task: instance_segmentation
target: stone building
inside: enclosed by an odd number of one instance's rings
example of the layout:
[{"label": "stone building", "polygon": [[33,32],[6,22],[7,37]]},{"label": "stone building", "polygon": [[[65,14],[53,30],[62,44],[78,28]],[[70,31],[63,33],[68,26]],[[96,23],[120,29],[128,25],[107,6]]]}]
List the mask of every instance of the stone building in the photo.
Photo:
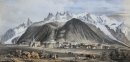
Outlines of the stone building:
[{"label": "stone building", "polygon": [[42,46],[45,48],[56,48],[56,41],[54,40],[48,40],[50,41],[46,41],[42,43]]},{"label": "stone building", "polygon": [[77,42],[75,41],[71,41],[70,44],[71,48],[77,48]]},{"label": "stone building", "polygon": [[102,44],[97,44],[97,49],[102,49],[103,48]]},{"label": "stone building", "polygon": [[55,47],[57,48],[59,48],[63,45],[59,42],[56,42]]},{"label": "stone building", "polygon": [[41,42],[40,41],[36,41],[34,37],[33,38],[33,39],[29,44],[30,47],[40,47],[41,46]]}]

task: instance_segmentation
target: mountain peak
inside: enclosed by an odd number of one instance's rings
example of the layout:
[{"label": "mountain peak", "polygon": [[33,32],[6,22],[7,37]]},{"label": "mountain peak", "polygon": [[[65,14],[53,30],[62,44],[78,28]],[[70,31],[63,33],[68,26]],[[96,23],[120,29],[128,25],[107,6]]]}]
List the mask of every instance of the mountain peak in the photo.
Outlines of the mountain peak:
[{"label": "mountain peak", "polygon": [[69,21],[73,22],[77,22],[81,20],[74,18],[73,18]]},{"label": "mountain peak", "polygon": [[51,13],[49,13],[47,17],[48,20],[52,18],[54,15]]},{"label": "mountain peak", "polygon": [[32,21],[30,21],[29,17],[27,21],[27,26],[30,26],[32,23]]}]

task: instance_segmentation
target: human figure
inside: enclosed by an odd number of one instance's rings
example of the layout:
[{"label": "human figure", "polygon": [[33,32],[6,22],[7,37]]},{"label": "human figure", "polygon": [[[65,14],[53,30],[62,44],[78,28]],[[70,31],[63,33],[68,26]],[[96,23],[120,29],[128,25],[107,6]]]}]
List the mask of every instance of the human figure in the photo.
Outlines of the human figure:
[{"label": "human figure", "polygon": [[54,54],[54,59],[57,59],[56,54]]},{"label": "human figure", "polygon": [[52,54],[51,55],[50,53],[49,58],[52,58]]},{"label": "human figure", "polygon": [[76,62],[77,56],[76,54],[75,57],[75,62]]},{"label": "human figure", "polygon": [[21,57],[22,53],[22,51],[20,49],[19,52],[18,56]]},{"label": "human figure", "polygon": [[80,59],[80,56],[77,56],[78,59]]},{"label": "human figure", "polygon": [[32,47],[31,42],[29,42],[29,47]]},{"label": "human figure", "polygon": [[56,58],[58,58],[58,54],[56,54]]}]

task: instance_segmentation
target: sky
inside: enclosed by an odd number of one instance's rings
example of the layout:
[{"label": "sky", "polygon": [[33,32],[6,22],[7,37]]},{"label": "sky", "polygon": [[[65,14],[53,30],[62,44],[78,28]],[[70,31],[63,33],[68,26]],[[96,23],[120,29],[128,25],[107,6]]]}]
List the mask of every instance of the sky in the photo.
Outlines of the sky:
[{"label": "sky", "polygon": [[95,14],[101,14],[99,15],[104,14],[106,15],[111,14],[122,13],[124,10],[124,1],[120,0],[0,0],[0,35],[5,33],[8,29],[16,27],[21,24],[24,23],[26,23],[28,18],[30,18],[31,21],[36,22],[44,20],[45,16],[46,18],[49,12],[50,12],[54,14],[58,12],[63,12],[61,13],[68,11],[71,13],[77,14],[87,12]]}]

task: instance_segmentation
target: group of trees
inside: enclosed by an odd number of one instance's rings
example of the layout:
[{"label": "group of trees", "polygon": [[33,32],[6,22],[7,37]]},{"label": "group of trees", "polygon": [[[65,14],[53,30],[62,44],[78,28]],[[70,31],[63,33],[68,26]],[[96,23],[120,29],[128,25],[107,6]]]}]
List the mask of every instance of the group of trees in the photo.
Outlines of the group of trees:
[{"label": "group of trees", "polygon": [[115,50],[113,51],[109,52],[111,53],[103,52],[102,51],[101,55],[100,59],[103,60],[111,60],[109,59],[119,61],[130,60],[130,55],[129,51],[125,50],[119,50],[121,51]]},{"label": "group of trees", "polygon": [[129,52],[130,51],[122,50],[120,51],[116,50],[114,52],[113,50],[110,54],[110,58],[114,60],[121,60],[125,59],[130,55]]}]

